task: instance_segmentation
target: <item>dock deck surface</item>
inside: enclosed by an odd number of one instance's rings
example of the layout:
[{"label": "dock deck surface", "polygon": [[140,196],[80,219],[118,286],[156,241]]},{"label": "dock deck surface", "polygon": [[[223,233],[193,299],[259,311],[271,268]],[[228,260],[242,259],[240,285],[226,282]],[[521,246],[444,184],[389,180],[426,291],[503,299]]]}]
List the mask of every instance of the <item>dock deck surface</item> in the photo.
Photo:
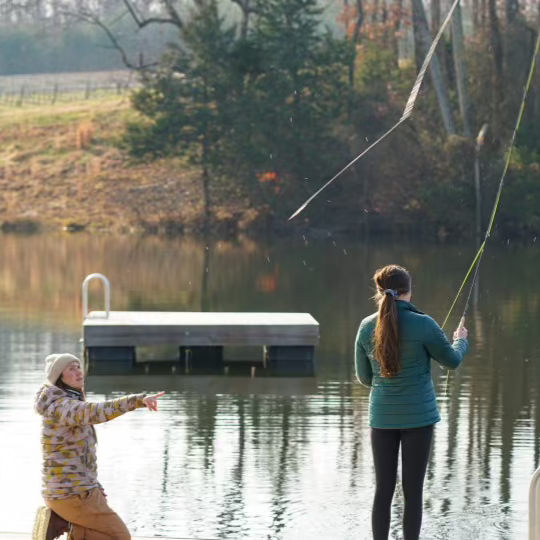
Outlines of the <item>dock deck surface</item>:
[{"label": "dock deck surface", "polygon": [[104,312],[93,310],[83,322],[84,343],[86,347],[134,346],[157,345],[200,346],[223,345],[313,346],[319,343],[319,324],[309,313],[245,313],[209,312],[163,312],[111,311],[107,319]]}]

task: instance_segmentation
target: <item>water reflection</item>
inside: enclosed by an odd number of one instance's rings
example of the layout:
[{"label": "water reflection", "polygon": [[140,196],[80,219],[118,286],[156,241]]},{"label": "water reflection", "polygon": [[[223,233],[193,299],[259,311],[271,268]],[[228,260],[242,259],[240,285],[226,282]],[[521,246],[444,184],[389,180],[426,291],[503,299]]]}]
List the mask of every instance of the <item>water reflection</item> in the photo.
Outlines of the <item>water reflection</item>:
[{"label": "water reflection", "polygon": [[[293,378],[181,375],[89,376],[88,389],[92,399],[102,399],[126,391],[168,391],[160,415],[139,411],[98,427],[100,475],[113,504],[137,534],[209,538],[368,539],[373,477],[367,422],[367,391],[353,381],[352,348],[359,319],[372,311],[370,277],[375,268],[394,261],[409,267],[413,276],[413,302],[441,321],[473,255],[474,246],[363,245],[331,239],[314,241],[290,240],[265,245],[249,242],[204,244],[195,240],[54,236],[20,238],[5,236],[0,245],[0,421],[5,444],[0,446],[0,460],[17,466],[4,468],[2,479],[11,488],[0,497],[0,530],[29,531],[34,509],[39,502],[39,423],[30,407],[42,375],[43,356],[56,349],[80,354],[80,285],[86,274],[99,271],[111,279],[113,309],[259,311],[308,311],[322,324],[316,378]],[[426,484],[425,539],[523,539],[526,535],[528,481],[540,458],[539,383],[540,339],[536,328],[540,307],[540,291],[534,286],[540,255],[536,247],[491,246],[484,259],[477,302],[472,304],[468,322],[472,349],[463,368],[451,377],[447,396],[444,392],[446,372],[434,370],[443,421],[437,426]],[[101,304],[101,290],[92,287],[92,306]],[[398,496],[393,513],[399,518],[402,507]],[[399,538],[399,523],[393,523],[394,538]]]}]

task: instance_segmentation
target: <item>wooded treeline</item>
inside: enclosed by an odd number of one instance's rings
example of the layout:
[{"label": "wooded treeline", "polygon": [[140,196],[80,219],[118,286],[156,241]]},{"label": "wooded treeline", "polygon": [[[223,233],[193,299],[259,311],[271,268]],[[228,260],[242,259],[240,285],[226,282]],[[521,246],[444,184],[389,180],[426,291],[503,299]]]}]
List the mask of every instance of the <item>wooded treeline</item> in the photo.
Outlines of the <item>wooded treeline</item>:
[{"label": "wooded treeline", "polygon": [[[246,201],[281,222],[315,190],[399,119],[419,67],[450,5],[448,0],[432,0],[427,6],[420,0],[336,0],[330,2],[340,33],[327,28],[329,10],[314,0],[195,0],[188,2],[169,0],[112,0],[110,12],[94,9],[83,0],[77,5],[62,6],[68,20],[83,20],[102,31],[127,65],[139,71],[144,87],[133,96],[133,105],[144,119],[128,126],[125,141],[134,157],[152,159],[169,154],[185,154],[201,169],[207,216],[211,218],[214,196]],[[300,218],[315,227],[344,228],[370,227],[374,231],[409,231],[458,236],[474,234],[481,209],[480,229],[486,227],[533,54],[540,18],[540,4],[533,0],[467,0],[454,16],[432,62],[412,118],[332,186]],[[496,227],[503,237],[536,235],[540,230],[540,74],[537,70],[508,177]],[[126,28],[159,29],[174,37],[159,62],[136,51],[125,35]],[[124,30],[118,31],[119,13]]]}]

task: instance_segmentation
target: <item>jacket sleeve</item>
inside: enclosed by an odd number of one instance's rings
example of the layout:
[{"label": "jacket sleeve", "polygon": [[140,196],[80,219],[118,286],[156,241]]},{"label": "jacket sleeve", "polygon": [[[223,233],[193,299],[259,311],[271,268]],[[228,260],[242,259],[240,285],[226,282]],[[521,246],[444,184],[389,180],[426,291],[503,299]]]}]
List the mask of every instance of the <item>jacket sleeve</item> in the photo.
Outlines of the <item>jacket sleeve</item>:
[{"label": "jacket sleeve", "polygon": [[451,345],[445,333],[440,327],[432,318],[427,317],[427,336],[424,345],[430,357],[446,368],[451,369],[456,369],[462,362],[468,347],[468,343],[466,339],[462,338],[454,340]]},{"label": "jacket sleeve", "polygon": [[102,402],[95,403],[80,401],[66,397],[55,400],[51,405],[45,415],[49,417],[53,422],[59,425],[70,426],[96,424],[107,422],[137,408],[141,408],[145,406],[143,402],[145,394],[134,394]]},{"label": "jacket sleeve", "polygon": [[362,326],[360,326],[357,335],[355,345],[355,367],[356,377],[359,382],[366,387],[372,387],[373,372],[370,360],[361,341],[361,334]]}]

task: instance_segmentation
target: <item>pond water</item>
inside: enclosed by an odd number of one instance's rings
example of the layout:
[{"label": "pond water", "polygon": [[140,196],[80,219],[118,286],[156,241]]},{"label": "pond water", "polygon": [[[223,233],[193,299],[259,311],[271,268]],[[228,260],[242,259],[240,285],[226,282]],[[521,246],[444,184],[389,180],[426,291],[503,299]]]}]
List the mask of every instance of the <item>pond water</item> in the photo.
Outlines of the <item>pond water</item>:
[{"label": "pond water", "polygon": [[[0,532],[30,532],[36,507],[40,504],[39,419],[32,409],[35,392],[43,379],[43,357],[54,351],[81,353],[81,282],[88,273],[103,272],[111,281],[113,310],[306,311],[320,321],[321,339],[316,355],[316,377],[304,378],[166,375],[88,376],[87,389],[90,400],[99,400],[135,391],[167,391],[158,413],[139,410],[97,427],[99,474],[111,504],[125,520],[133,534],[206,539],[369,539],[374,478],[367,420],[368,391],[354,381],[353,344],[359,321],[373,311],[371,275],[377,267],[390,263],[404,264],[413,274],[413,304],[442,321],[476,250],[473,245],[427,245],[334,239],[331,235],[315,239],[301,237],[262,243],[246,240],[204,243],[199,240],[85,236],[6,236],[0,244],[0,402],[2,489],[0,493]],[[424,539],[525,540],[527,533],[529,479],[540,461],[540,290],[537,276],[540,265],[540,247],[533,241],[525,245],[490,245],[484,257],[477,293],[467,318],[471,348],[464,365],[451,377],[445,393],[446,372],[433,366],[442,421],[437,425],[425,488]],[[399,489],[393,508],[392,538],[401,539],[402,498]],[[101,308],[103,296],[98,284],[91,287],[91,306]],[[450,335],[459,318],[459,307],[446,330]]]}]

